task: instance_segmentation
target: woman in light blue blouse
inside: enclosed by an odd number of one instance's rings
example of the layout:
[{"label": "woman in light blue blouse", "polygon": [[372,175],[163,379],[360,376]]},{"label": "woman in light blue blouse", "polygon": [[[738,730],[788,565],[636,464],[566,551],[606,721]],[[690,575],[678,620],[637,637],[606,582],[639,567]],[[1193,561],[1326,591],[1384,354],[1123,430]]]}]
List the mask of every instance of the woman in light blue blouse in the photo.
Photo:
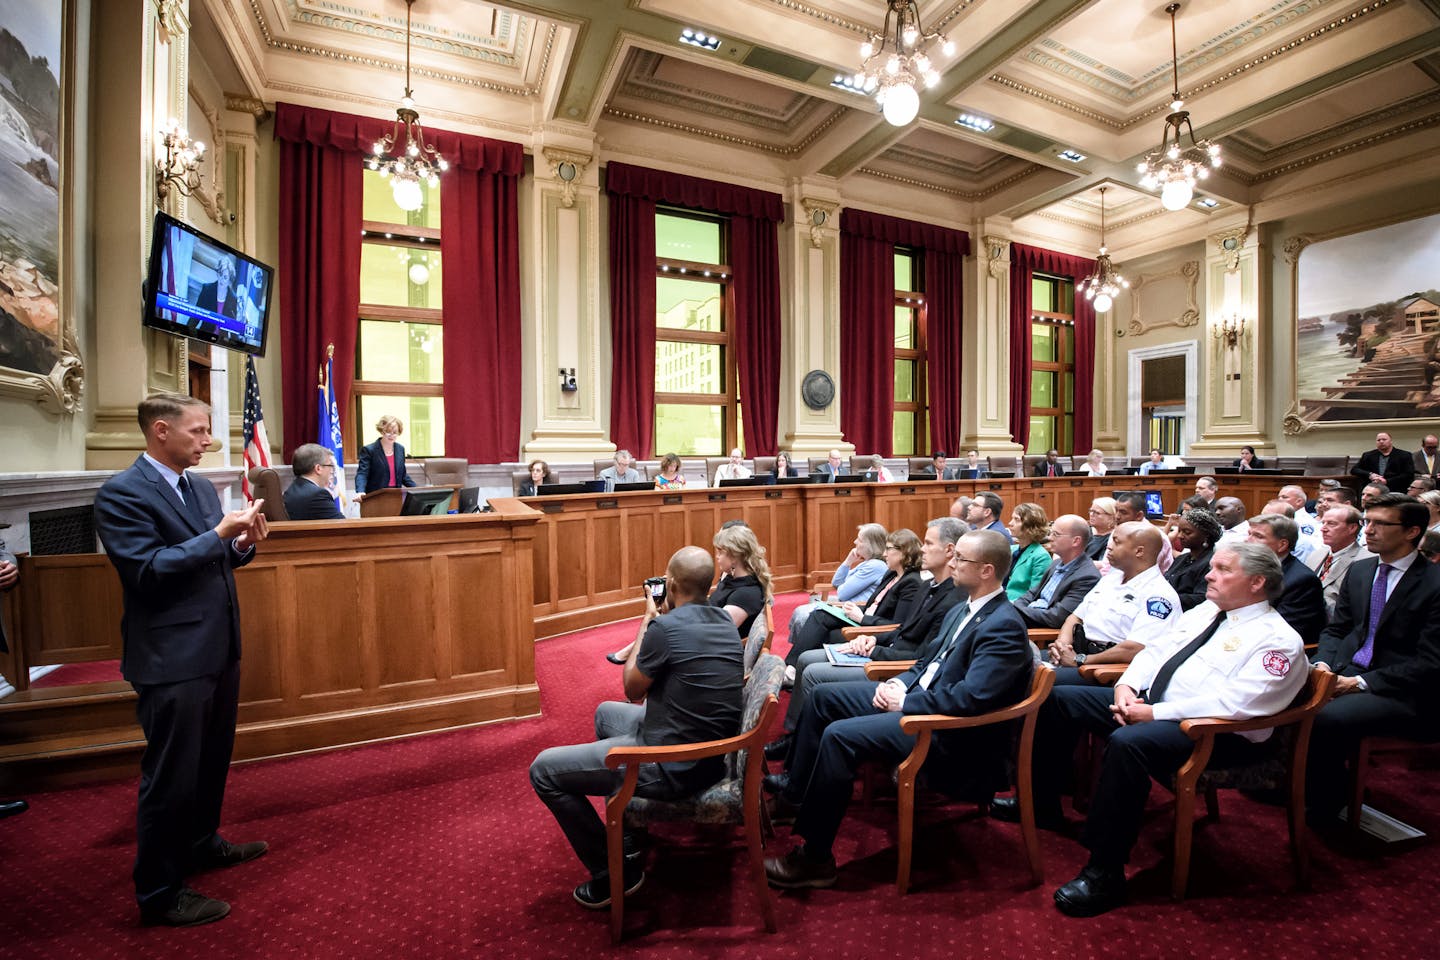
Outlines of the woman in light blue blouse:
[{"label": "woman in light blue blouse", "polygon": [[1012,549],[1012,565],[1006,584],[1007,598],[1013,601],[1024,595],[1036,584],[1042,581],[1053,560],[1045,545],[1049,541],[1050,525],[1043,507],[1031,502],[1016,505],[1007,526],[1015,540],[1015,545]]},{"label": "woman in light blue blouse", "polygon": [[[864,598],[886,573],[884,555],[887,531],[881,524],[867,523],[859,527],[852,549],[833,575],[832,582],[837,603]],[[790,636],[796,635],[805,622],[813,608],[813,603],[806,603],[796,609],[790,620]],[[825,599],[822,591],[818,591],[813,599],[817,601]]]}]

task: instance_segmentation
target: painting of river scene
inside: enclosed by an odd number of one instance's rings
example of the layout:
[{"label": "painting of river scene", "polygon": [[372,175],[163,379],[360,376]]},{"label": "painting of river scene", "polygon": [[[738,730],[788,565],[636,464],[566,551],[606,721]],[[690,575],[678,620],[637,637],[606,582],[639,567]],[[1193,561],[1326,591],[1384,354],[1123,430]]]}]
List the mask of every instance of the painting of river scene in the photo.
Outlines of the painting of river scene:
[{"label": "painting of river scene", "polygon": [[1303,249],[1297,265],[1297,390],[1300,418],[1309,423],[1361,421],[1440,417],[1440,215],[1435,215],[1315,243]]},{"label": "painting of river scene", "polygon": [[62,333],[59,320],[60,170],[61,84],[62,0],[0,0],[0,366],[35,373],[49,373],[60,357]]}]

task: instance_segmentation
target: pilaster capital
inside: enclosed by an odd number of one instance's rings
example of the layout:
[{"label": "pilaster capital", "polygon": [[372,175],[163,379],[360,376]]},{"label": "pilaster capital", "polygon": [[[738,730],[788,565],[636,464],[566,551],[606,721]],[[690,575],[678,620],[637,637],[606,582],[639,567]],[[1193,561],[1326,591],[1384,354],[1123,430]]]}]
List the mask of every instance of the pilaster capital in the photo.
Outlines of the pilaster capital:
[{"label": "pilaster capital", "polygon": [[819,249],[827,233],[827,227],[834,229],[832,225],[840,206],[838,201],[807,196],[802,198],[800,202],[805,214],[805,222],[809,229],[811,245]]},{"label": "pilaster capital", "polygon": [[541,147],[541,153],[550,168],[552,177],[562,184],[562,204],[568,208],[574,206],[576,185],[594,159],[593,154],[553,147]]}]

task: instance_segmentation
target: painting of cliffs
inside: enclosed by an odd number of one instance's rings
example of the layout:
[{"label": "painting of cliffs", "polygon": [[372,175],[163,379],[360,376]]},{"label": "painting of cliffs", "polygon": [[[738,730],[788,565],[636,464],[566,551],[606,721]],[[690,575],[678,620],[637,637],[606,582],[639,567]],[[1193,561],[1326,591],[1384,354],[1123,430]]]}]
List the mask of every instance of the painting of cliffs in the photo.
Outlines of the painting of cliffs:
[{"label": "painting of cliffs", "polygon": [[1298,265],[1296,350],[1300,415],[1306,422],[1367,421],[1440,417],[1440,214],[1311,244],[1302,251]]},{"label": "painting of cliffs", "polygon": [[0,366],[47,374],[58,360],[61,338],[58,296],[59,272],[60,171],[58,162],[61,107],[60,69],[62,0],[0,0]]}]

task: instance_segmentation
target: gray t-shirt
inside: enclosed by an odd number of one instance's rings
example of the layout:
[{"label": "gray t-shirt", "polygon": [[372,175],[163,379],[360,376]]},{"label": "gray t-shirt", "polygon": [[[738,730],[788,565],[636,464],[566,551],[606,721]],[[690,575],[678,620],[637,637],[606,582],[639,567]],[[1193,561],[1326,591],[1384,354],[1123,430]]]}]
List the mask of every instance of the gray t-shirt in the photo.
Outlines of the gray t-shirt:
[{"label": "gray t-shirt", "polygon": [[[641,745],[652,746],[699,742],[733,736],[739,732],[743,697],[743,651],[732,618],[722,609],[695,601],[655,618],[646,630],[635,665],[652,680],[640,733]],[[661,769],[671,789],[680,794],[694,793],[723,777],[723,757],[693,762],[663,764]]]}]

